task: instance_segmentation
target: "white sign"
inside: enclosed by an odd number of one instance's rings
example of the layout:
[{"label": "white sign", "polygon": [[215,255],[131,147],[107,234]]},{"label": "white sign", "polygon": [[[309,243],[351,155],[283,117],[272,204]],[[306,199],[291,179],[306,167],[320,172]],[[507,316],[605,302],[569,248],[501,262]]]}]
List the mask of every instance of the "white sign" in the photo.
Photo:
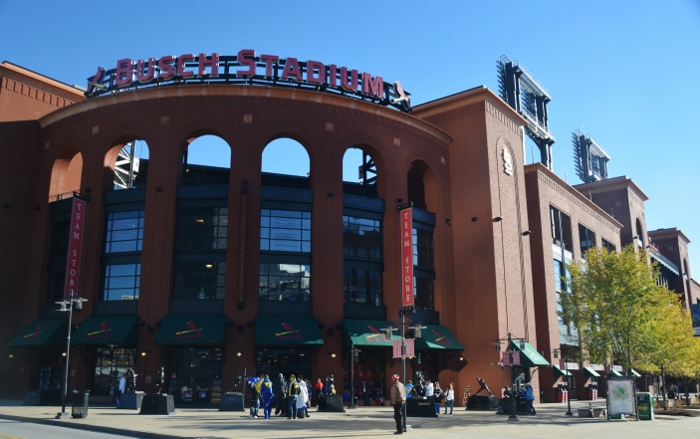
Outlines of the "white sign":
[{"label": "white sign", "polygon": [[618,414],[635,414],[634,405],[634,394],[632,384],[632,380],[626,379],[620,380],[609,380],[608,385],[607,400],[609,408],[608,412],[609,415]]}]

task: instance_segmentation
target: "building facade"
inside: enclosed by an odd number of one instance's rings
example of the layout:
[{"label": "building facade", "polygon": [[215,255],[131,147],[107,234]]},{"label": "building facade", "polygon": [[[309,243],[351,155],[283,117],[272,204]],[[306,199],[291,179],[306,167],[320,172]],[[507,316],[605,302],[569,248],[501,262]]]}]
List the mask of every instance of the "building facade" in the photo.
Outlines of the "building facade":
[{"label": "building facade", "polygon": [[[296,81],[276,84],[295,70],[253,75],[245,82],[191,82],[185,75],[154,85],[146,70],[91,79],[87,93],[5,62],[0,65],[0,145],[18,153],[2,163],[3,208],[1,212],[6,307],[0,308],[0,353],[12,360],[0,363],[0,373],[19,378],[0,383],[0,394],[18,398],[35,389],[46,402],[55,401],[61,390],[68,330],[71,335],[68,388],[91,389],[91,399],[113,402],[117,375],[131,369],[137,374],[136,388],[150,392],[160,388],[174,395],[176,405],[216,405],[238,376],[265,373],[301,374],[313,381],[334,377],[337,390],[388,394],[391,373],[401,373],[402,361],[391,350],[403,333],[414,342],[414,354],[406,359],[407,380],[419,376],[455,384],[458,396],[480,376],[493,389],[530,380],[550,401],[559,382],[554,353],[565,345],[556,311],[563,263],[579,259],[585,248],[596,245],[618,250],[633,238],[625,235],[631,226],[585,190],[569,186],[541,164],[524,166],[524,132],[527,121],[488,88],[479,87],[410,108],[400,87],[382,93],[366,72],[354,80],[358,93],[349,93],[348,74],[308,61]],[[275,139],[297,141],[310,164],[306,176],[263,173],[262,154]],[[216,166],[203,166],[190,161],[191,146],[204,136],[216,137],[226,145],[229,158]],[[343,181],[343,161],[349,149],[361,149],[360,182]],[[67,250],[76,234],[74,200],[85,200],[79,262]],[[87,300],[70,316],[58,310],[74,282],[74,295]],[[632,202],[626,202],[646,241],[641,189]],[[410,236],[403,235],[399,207],[411,211]],[[402,315],[406,281],[411,285],[413,306]],[[518,351],[521,365],[510,370],[510,351]],[[136,160],[135,142],[147,147],[147,154]],[[402,258],[402,246],[410,246],[413,261]],[[592,382],[581,374],[581,388]],[[99,91],[122,83],[110,93]]]}]

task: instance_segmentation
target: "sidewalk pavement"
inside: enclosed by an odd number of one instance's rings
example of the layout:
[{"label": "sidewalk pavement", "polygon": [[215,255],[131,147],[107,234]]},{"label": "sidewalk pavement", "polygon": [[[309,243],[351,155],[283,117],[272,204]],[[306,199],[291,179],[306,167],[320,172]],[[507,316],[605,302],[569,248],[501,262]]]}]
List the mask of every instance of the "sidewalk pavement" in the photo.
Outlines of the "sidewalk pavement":
[{"label": "sidewalk pavement", "polygon": [[[310,410],[310,418],[291,420],[281,417],[274,417],[270,420],[249,418],[247,412],[222,412],[212,408],[177,408],[175,413],[170,415],[140,415],[138,411],[111,407],[90,407],[86,418],[55,418],[61,407],[45,406],[23,406],[21,401],[0,400],[0,418],[25,422],[37,423],[144,438],[183,438],[204,439],[235,438],[360,438],[392,435],[394,430],[393,411],[392,407],[360,407],[340,413],[319,412],[314,409]],[[571,405],[574,416],[566,416],[567,407],[564,403],[536,405],[537,416],[519,416],[519,422],[509,421],[507,415],[498,415],[491,411],[468,411],[461,407],[455,407],[453,415],[444,415],[444,408],[438,418],[408,417],[407,422],[410,427],[406,435],[424,438],[455,438],[467,435],[471,438],[497,439],[502,438],[550,438],[587,439],[604,437],[641,439],[665,437],[672,433],[675,437],[692,438],[700,437],[700,417],[683,417],[661,416],[652,421],[620,420],[607,420],[603,418],[578,418],[578,408],[589,408],[589,401],[572,401]],[[604,401],[594,401],[592,407],[604,407]]]}]

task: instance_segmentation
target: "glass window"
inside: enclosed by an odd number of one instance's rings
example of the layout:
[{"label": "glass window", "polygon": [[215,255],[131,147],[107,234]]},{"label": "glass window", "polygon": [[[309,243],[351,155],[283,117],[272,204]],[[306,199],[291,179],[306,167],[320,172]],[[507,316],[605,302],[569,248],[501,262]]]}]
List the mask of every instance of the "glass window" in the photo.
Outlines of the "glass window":
[{"label": "glass window", "polygon": [[344,256],[348,257],[378,260],[382,260],[382,238],[381,221],[377,220],[350,216],[343,216],[344,248]]},{"label": "glass window", "polygon": [[135,211],[108,213],[107,218],[105,244],[105,253],[134,252],[142,250],[144,219],[144,210]]},{"label": "glass window", "polygon": [[378,306],[382,305],[382,273],[379,271],[344,267],[343,291],[345,303],[351,303],[364,304]]},{"label": "glass window", "polygon": [[225,295],[225,280],[226,262],[222,261],[213,261],[209,262],[195,261],[175,261],[174,288],[174,292],[173,297],[177,299],[223,299]]},{"label": "glass window", "polygon": [[309,265],[266,263],[261,263],[259,273],[259,300],[266,301],[310,301],[310,282],[311,278]]},{"label": "glass window", "polygon": [[222,376],[223,362],[223,351],[219,348],[175,348],[171,349],[170,360],[166,377],[168,393],[173,395],[176,403],[208,405],[220,403],[223,390]]},{"label": "glass window", "polygon": [[413,234],[413,261],[414,265],[423,268],[430,269],[434,269],[434,251],[433,232],[414,228],[412,232]]},{"label": "glass window", "polygon": [[52,223],[51,238],[50,250],[49,257],[51,261],[55,261],[60,260],[65,261],[67,256],[68,248],[70,223],[69,219]]},{"label": "glass window", "polygon": [[603,238],[602,241],[602,247],[606,249],[610,252],[612,252],[616,251],[616,249],[615,245]]},{"label": "glass window", "polygon": [[274,251],[304,253],[310,253],[311,249],[311,212],[267,209],[261,209],[260,250],[265,251]]},{"label": "glass window", "polygon": [[416,276],[414,279],[414,289],[415,305],[417,309],[434,310],[434,279],[426,278]]},{"label": "glass window", "polygon": [[115,398],[118,390],[118,375],[123,372],[126,376],[127,370],[135,368],[135,350],[130,348],[116,348],[112,349],[104,347],[97,347],[96,351],[94,373],[92,386],[90,390],[92,395],[111,396]]},{"label": "glass window", "polygon": [[556,291],[568,291],[568,281],[570,281],[571,277],[570,273],[563,262],[554,259],[554,276]]},{"label": "glass window", "polygon": [[107,265],[105,269],[103,295],[103,300],[107,301],[122,300],[137,300],[139,296],[140,277],[141,263],[134,264],[123,264]]},{"label": "glass window", "polygon": [[581,257],[584,257],[586,251],[596,245],[596,240],[595,233],[579,223],[579,233],[580,245]]},{"label": "glass window", "polygon": [[195,251],[226,250],[228,218],[228,208],[224,207],[178,207],[177,212],[176,245],[176,251]]},{"label": "glass window", "polygon": [[564,214],[556,208],[550,206],[550,218],[552,235],[554,244],[563,247],[565,251],[572,252],[571,237],[571,222],[570,217]]}]

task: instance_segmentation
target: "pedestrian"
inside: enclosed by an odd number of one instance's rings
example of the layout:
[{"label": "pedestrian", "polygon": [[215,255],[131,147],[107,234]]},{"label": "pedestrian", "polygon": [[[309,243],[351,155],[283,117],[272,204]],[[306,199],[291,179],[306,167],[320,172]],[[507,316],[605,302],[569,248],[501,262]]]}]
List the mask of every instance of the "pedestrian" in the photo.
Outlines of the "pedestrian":
[{"label": "pedestrian", "polygon": [[275,415],[279,415],[284,416],[286,412],[286,406],[284,402],[287,390],[286,382],[282,373],[280,373],[278,377],[273,386],[273,390],[275,398]]},{"label": "pedestrian", "polygon": [[319,402],[322,396],[324,386],[321,378],[318,378],[316,384],[314,385],[315,395],[315,404],[313,405],[318,406]]},{"label": "pedestrian", "polygon": [[449,415],[453,414],[454,398],[454,388],[453,383],[449,383],[448,387],[445,391],[445,414],[447,414],[447,410],[449,406],[450,411]]},{"label": "pedestrian", "polygon": [[425,396],[430,400],[434,393],[434,386],[432,382],[428,379],[426,379],[425,392]]},{"label": "pedestrian", "polygon": [[443,390],[442,390],[438,381],[436,381],[434,385],[433,396],[433,401],[436,413],[439,416],[441,408],[441,404],[443,396]]},{"label": "pedestrian", "polygon": [[393,383],[391,387],[390,396],[390,401],[394,409],[394,418],[396,425],[396,430],[394,434],[403,434],[402,415],[403,408],[406,400],[405,387],[399,380],[399,375],[395,373],[392,377]]},{"label": "pedestrian", "polygon": [[366,381],[362,381],[362,389],[363,401],[365,406],[369,406],[369,394],[367,388]]},{"label": "pedestrian", "polygon": [[527,414],[530,415],[536,415],[536,412],[534,406],[534,399],[535,399],[532,386],[530,382],[529,382],[525,384],[525,397],[527,405]]},{"label": "pedestrian", "polygon": [[406,386],[405,384],[405,389],[407,398],[411,398],[415,396],[415,393],[414,386],[411,380],[408,380]]},{"label": "pedestrian", "polygon": [[264,419],[270,419],[271,415],[272,404],[274,399],[274,394],[272,388],[273,386],[268,374],[265,374],[263,382],[260,388],[260,393],[261,393],[264,415]]},{"label": "pedestrian", "polygon": [[301,375],[298,378],[300,386],[300,393],[299,397],[298,406],[299,412],[303,412],[304,416],[302,417],[309,417],[308,411],[308,407],[310,403],[309,391],[306,382]]},{"label": "pedestrian", "polygon": [[262,383],[262,379],[254,377],[249,377],[248,382],[250,389],[250,404],[249,417],[254,418],[258,418],[258,412],[260,405],[260,388]]},{"label": "pedestrian", "polygon": [[301,391],[301,388],[294,374],[290,375],[290,380],[287,393],[288,398],[287,419],[296,419],[298,412],[298,398]]},{"label": "pedestrian", "polygon": [[123,372],[121,372],[117,375],[119,376],[118,387],[117,405],[119,405],[121,398],[125,392],[126,390],[126,380],[125,376]]}]

